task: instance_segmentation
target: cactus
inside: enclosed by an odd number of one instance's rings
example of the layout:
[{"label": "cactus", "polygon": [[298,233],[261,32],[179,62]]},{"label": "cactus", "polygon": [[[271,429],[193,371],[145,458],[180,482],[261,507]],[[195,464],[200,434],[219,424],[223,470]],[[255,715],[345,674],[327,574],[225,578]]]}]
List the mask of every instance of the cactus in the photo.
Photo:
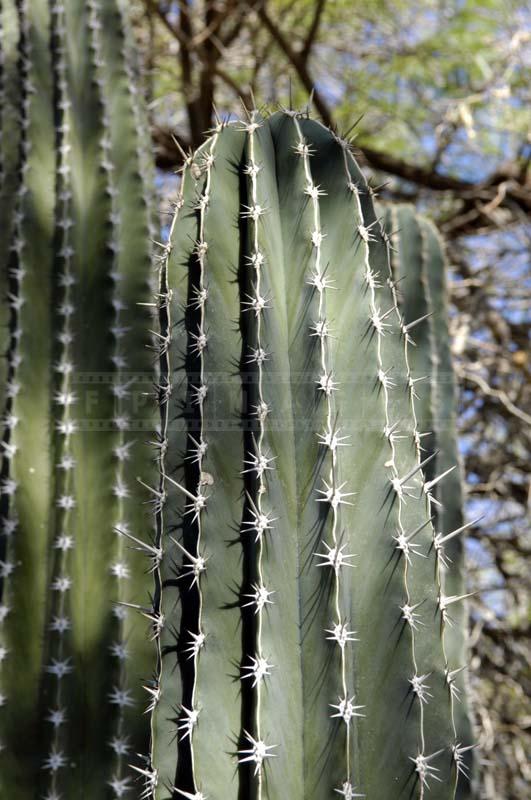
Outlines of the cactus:
[{"label": "cactus", "polygon": [[[434,230],[409,209],[392,210],[382,227],[369,188],[345,141],[305,115],[286,110],[265,119],[254,111],[243,122],[217,123],[205,145],[185,160],[167,242],[156,256],[159,284],[150,298],[149,275],[152,226],[150,157],[129,38],[126,6],[119,0],[3,0],[0,17],[3,36],[0,62],[2,211],[5,222],[0,241],[4,351],[0,567],[0,783],[3,793],[21,800],[83,796],[244,800],[413,797],[440,800],[468,797],[471,742],[461,668],[465,654],[460,495],[454,429],[454,390],[447,339],[443,255]],[[152,307],[160,317],[149,352],[144,345]],[[155,394],[161,420],[156,424],[147,394]],[[151,437],[156,466],[141,447]],[[141,495],[153,506],[151,518],[141,509]],[[152,357],[159,367],[153,390]]]},{"label": "cactus", "polygon": [[[473,522],[464,525],[462,506],[461,473],[455,431],[456,402],[448,326],[448,307],[445,275],[447,271],[443,244],[432,223],[417,214],[413,206],[400,205],[386,210],[384,228],[390,235],[394,230],[392,260],[394,276],[399,289],[398,304],[406,325],[420,319],[414,330],[415,347],[406,347],[411,375],[411,400],[413,413],[422,418],[422,429],[430,432],[418,441],[419,455],[434,457],[426,466],[426,481],[433,481],[434,476],[445,475],[444,480],[432,484],[431,505],[435,531],[434,545],[437,559],[437,579],[441,593],[448,597],[465,596],[463,533]],[[466,698],[467,630],[464,604],[458,604],[451,609],[452,624],[445,627],[444,640],[447,675],[451,692],[453,725],[456,739],[471,741],[472,736]],[[463,768],[469,770],[470,763],[464,762]]]},{"label": "cactus", "polygon": [[[452,446],[439,425],[429,437],[426,426],[449,402],[438,391],[434,409],[429,398],[431,381],[416,381],[419,363],[431,373],[431,354],[442,336],[440,256],[430,227],[407,233],[408,260],[430,264],[426,286],[402,305],[393,240],[376,216],[371,192],[345,141],[305,115],[285,110],[265,119],[254,112],[243,122],[217,123],[211,137],[196,153],[187,157],[168,241],[160,251],[160,404],[159,483],[151,488],[157,529],[153,553],[147,550],[155,577],[149,614],[157,658],[151,713],[152,743],[142,769],[144,798],[236,798],[413,797],[440,800],[469,796],[468,771],[471,744],[466,712],[456,713],[460,698],[450,655],[451,626],[461,601],[458,577],[445,583],[452,570],[461,571],[457,547],[446,570],[445,548],[458,540],[446,526],[445,465]],[[436,308],[430,333],[425,324],[430,304]],[[419,328],[423,341],[412,347]]]},{"label": "cactus", "polygon": [[146,395],[152,392],[152,356],[145,346],[150,311],[143,305],[150,299],[151,176],[141,131],[145,128],[122,5],[114,1],[8,0],[2,4],[3,49],[0,92],[10,100],[2,109],[2,206],[4,219],[13,219],[11,230],[3,227],[0,251],[7,287],[8,334],[2,440],[0,574],[1,584],[0,669],[1,794],[18,798],[121,797],[134,785],[128,765],[136,750],[146,748],[149,734],[142,681],[151,679],[152,655],[142,629],[133,625],[127,607],[130,579],[139,587],[150,584],[131,537],[148,526],[140,501],[132,495],[140,471],[148,479],[151,458],[143,443],[154,423]]}]

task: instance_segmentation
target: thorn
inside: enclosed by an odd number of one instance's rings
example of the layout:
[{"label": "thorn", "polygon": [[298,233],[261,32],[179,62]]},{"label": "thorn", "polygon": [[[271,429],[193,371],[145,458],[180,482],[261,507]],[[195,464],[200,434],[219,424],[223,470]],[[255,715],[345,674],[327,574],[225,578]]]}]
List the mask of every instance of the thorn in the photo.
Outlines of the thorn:
[{"label": "thorn", "polygon": [[389,379],[389,374],[393,368],[393,365],[386,370],[379,369],[377,375],[378,380],[385,390],[388,390],[396,387],[396,383],[390,378]]},{"label": "thorn", "polygon": [[403,531],[397,531],[393,538],[397,543],[395,547],[403,552],[408,564],[412,563],[410,559],[410,555],[418,555],[427,558],[427,556],[418,552],[415,548],[421,547],[421,545],[413,543],[411,540],[424,528],[433,521],[434,517],[431,517],[425,522],[421,524],[411,533],[406,535]]},{"label": "thorn", "polygon": [[341,429],[333,430],[329,427],[325,432],[317,435],[319,445],[322,445],[326,447],[333,453],[335,453],[338,447],[351,446],[346,440],[351,438],[351,435],[339,436]]},{"label": "thorn", "polygon": [[134,702],[132,698],[129,690],[123,690],[118,687],[113,687],[112,691],[108,695],[109,702],[122,708],[125,707],[130,707],[134,706]]},{"label": "thorn", "polygon": [[249,306],[243,310],[246,311],[254,311],[256,318],[261,314],[263,310],[270,309],[271,307],[270,303],[271,299],[270,297],[263,297],[259,294],[257,292],[254,296],[246,294],[245,296],[250,299],[242,301],[242,306]]},{"label": "thorn", "polygon": [[150,698],[149,704],[146,708],[144,713],[153,713],[160,699],[161,695],[161,687],[156,684],[154,686],[144,685],[142,687],[148,694]]},{"label": "thorn", "polygon": [[444,622],[448,623],[451,628],[452,626],[452,620],[447,611],[448,607],[454,603],[459,602],[475,595],[478,592],[471,592],[466,594],[458,595],[446,596],[441,593],[438,599],[438,605]]},{"label": "thorn", "polygon": [[255,614],[259,613],[262,611],[266,604],[273,604],[273,601],[269,599],[275,592],[274,590],[268,590],[264,585],[252,584],[253,593],[243,595],[243,597],[251,598],[250,602],[246,603],[240,607],[244,608],[256,605]]},{"label": "thorn", "polygon": [[189,653],[187,660],[194,659],[198,656],[199,652],[204,645],[206,639],[206,635],[203,632],[195,633],[188,631],[189,636],[191,637],[191,641],[188,647],[183,650],[184,653]]},{"label": "thorn", "polygon": [[269,209],[258,204],[250,206],[243,205],[242,208],[245,210],[239,213],[242,219],[250,219],[256,223],[263,215],[267,213]]},{"label": "thorn", "polygon": [[454,761],[456,768],[458,774],[462,774],[464,777],[469,778],[469,769],[463,758],[463,754],[477,747],[477,744],[466,746],[462,746],[461,743],[455,743],[451,748]]},{"label": "thorn", "polygon": [[460,702],[460,696],[461,690],[457,685],[455,681],[456,677],[462,672],[468,668],[468,664],[450,671],[449,667],[445,669],[445,679],[452,697],[457,701]]},{"label": "thorn", "polygon": [[181,709],[185,716],[177,725],[178,732],[183,732],[179,739],[181,742],[189,738],[191,741],[193,730],[197,723],[199,715],[199,710],[194,708],[190,709],[187,708],[183,705]]},{"label": "thorn", "polygon": [[370,242],[375,242],[377,241],[376,237],[372,235],[371,230],[373,227],[379,223],[379,220],[375,220],[367,226],[365,226],[362,224],[358,225],[357,230],[359,235],[363,242],[367,244]]},{"label": "thorn", "polygon": [[319,185],[315,185],[312,183],[308,183],[304,189],[304,194],[308,195],[312,200],[317,202],[319,197],[326,196],[327,194]]},{"label": "thorn", "polygon": [[138,799],[140,800],[150,800],[158,784],[158,774],[157,770],[149,766],[143,768],[130,764],[129,766],[138,773],[145,779],[145,783],[144,788]]},{"label": "thorn", "polygon": [[311,240],[312,244],[315,248],[319,248],[327,234],[323,234],[321,231],[316,229],[311,234]]},{"label": "thorn", "polygon": [[349,726],[353,717],[365,717],[365,714],[358,713],[359,709],[366,708],[362,705],[353,705],[354,696],[349,699],[346,697],[344,698],[338,697],[338,704],[330,704],[331,708],[336,709],[337,713],[331,715],[331,718],[342,718],[346,725]]},{"label": "thorn", "polygon": [[267,745],[260,739],[255,740],[248,732],[244,730],[244,734],[252,748],[245,750],[239,750],[238,754],[245,757],[238,759],[238,763],[254,762],[255,765],[254,772],[255,777],[261,771],[263,763],[266,758],[276,757],[276,754],[269,753],[268,751],[278,746],[279,745]]},{"label": "thorn", "polygon": [[423,460],[409,471],[403,478],[399,479],[400,486],[404,486],[404,484],[418,472],[422,469],[438,455],[439,451],[438,450],[433,453]]},{"label": "thorn", "polygon": [[261,479],[266,471],[271,471],[275,469],[273,462],[276,460],[277,456],[270,456],[260,452],[257,454],[249,454],[249,460],[244,460],[244,465],[248,465],[248,468],[241,471],[241,474],[255,473],[257,478]]},{"label": "thorn", "polygon": [[255,688],[261,680],[263,680],[266,676],[270,676],[270,670],[275,666],[268,663],[267,659],[261,657],[255,658],[250,655],[251,664],[249,665],[242,666],[242,670],[247,670],[249,674],[242,675],[242,679],[252,678],[252,687]]},{"label": "thorn", "polygon": [[431,673],[420,675],[415,675],[407,681],[411,684],[412,690],[419,700],[421,704],[428,704],[429,700],[433,695],[427,691],[431,687],[426,684],[425,681]]},{"label": "thorn", "polygon": [[389,425],[385,425],[383,432],[385,437],[392,443],[398,439],[405,438],[405,435],[398,432],[398,428],[402,420],[398,420],[394,423]]},{"label": "thorn", "polygon": [[347,800],[353,800],[353,798],[362,798],[366,796],[365,794],[354,793],[354,788],[350,781],[344,781],[341,789],[334,789],[335,792],[343,796]]},{"label": "thorn", "polygon": [[73,668],[70,663],[70,659],[63,660],[63,661],[52,658],[52,663],[45,668],[47,672],[55,676],[59,681],[66,675],[72,672]]},{"label": "thorn", "polygon": [[390,308],[386,313],[382,314],[379,308],[372,307],[371,315],[370,315],[369,319],[372,325],[379,335],[385,336],[385,329],[390,327],[389,323],[383,322],[390,314],[394,312],[394,307]]},{"label": "thorn", "polygon": [[207,795],[204,795],[202,792],[198,791],[193,794],[183,790],[176,788],[178,787],[173,787],[173,791],[175,791],[183,797],[189,800],[207,800]]},{"label": "thorn", "polygon": [[360,641],[355,637],[356,631],[349,631],[346,624],[337,623],[330,629],[325,629],[325,632],[331,634],[330,636],[326,637],[327,640],[336,641],[341,649],[343,651],[347,643]]},{"label": "thorn", "polygon": [[163,551],[162,546],[158,548],[143,541],[137,538],[125,530],[115,526],[115,530],[120,536],[124,536],[133,542],[138,546],[130,548],[141,552],[147,556],[154,562],[150,568],[149,572],[152,572],[157,569],[163,558]]},{"label": "thorn", "polygon": [[63,751],[57,749],[55,746],[43,763],[42,768],[51,772],[54,773],[67,765],[67,759]]},{"label": "thorn", "polygon": [[187,497],[193,502],[186,504],[185,509],[186,509],[185,513],[193,513],[193,521],[198,521],[201,512],[206,506],[206,501],[209,499],[207,495],[202,495],[200,488],[196,496],[191,493],[187,489],[170,477],[166,475],[166,479],[175,486]]},{"label": "thorn", "polygon": [[337,391],[340,384],[334,381],[332,372],[327,374],[323,373],[316,382],[318,386],[318,391],[322,391],[325,395],[325,396],[330,397],[334,391]]},{"label": "thorn", "polygon": [[435,548],[438,549],[448,541],[455,537],[455,536],[476,524],[483,519],[485,515],[481,515],[470,522],[465,524],[451,532],[445,535],[439,533],[436,535],[434,540]]},{"label": "thorn", "polygon": [[429,756],[424,756],[423,754],[419,754],[415,757],[408,757],[415,765],[415,770],[423,787],[429,788],[428,779],[434,779],[442,783],[441,779],[435,773],[439,772],[439,769],[431,766],[430,762],[437,757],[443,752],[443,748]]},{"label": "thorn", "polygon": [[[425,483],[423,487],[423,491],[427,494],[429,494],[431,489],[436,485],[450,473],[457,468],[457,465],[454,465],[441,474],[437,477],[430,481]],[[430,459],[434,456],[430,456],[429,459]],[[426,460],[423,462],[425,463],[428,461]]]},{"label": "thorn", "polygon": [[208,443],[201,438],[198,443],[193,436],[189,433],[188,435],[195,447],[195,451],[191,448],[190,454],[186,456],[186,460],[190,460],[194,463],[200,464],[206,455],[208,447]]},{"label": "thorn", "polygon": [[152,608],[145,607],[140,605],[123,601],[117,601],[115,606],[126,608],[132,608],[140,613],[153,624],[154,632],[151,640],[157,639],[160,635],[165,624],[165,618],[163,613],[152,607]]},{"label": "thorn", "polygon": [[256,533],[255,542],[261,540],[265,532],[275,529],[272,523],[279,519],[270,517],[271,512],[265,513],[257,508],[248,492],[246,491],[247,498],[251,506],[250,512],[254,518],[250,520],[242,520],[242,526],[247,526],[244,532],[250,532],[252,531]]},{"label": "thorn", "polygon": [[316,567],[331,566],[334,570],[337,577],[341,568],[342,567],[354,567],[355,565],[348,562],[348,559],[354,558],[356,554],[347,554],[343,553],[343,549],[347,546],[345,544],[338,548],[334,547],[330,548],[326,542],[322,541],[322,544],[327,548],[328,552],[326,553],[319,553],[315,552],[312,554],[319,558],[323,559],[322,563],[317,564]]},{"label": "thorn", "polygon": [[399,609],[402,613],[402,619],[414,630],[418,630],[418,625],[425,625],[420,619],[420,615],[415,613],[415,609],[421,605],[423,601],[421,601],[413,605],[406,604]]},{"label": "thorn", "polygon": [[352,503],[344,499],[344,498],[355,495],[357,493],[351,492],[345,493],[341,491],[347,482],[343,482],[340,486],[335,488],[328,484],[323,478],[323,482],[326,488],[323,490],[316,490],[324,496],[315,500],[318,502],[328,502],[335,511],[341,504],[353,506],[353,503]]},{"label": "thorn", "polygon": [[126,776],[125,778],[121,778],[115,775],[107,782],[111,788],[117,798],[122,798],[125,794],[131,790],[130,782],[131,780],[130,776]]},{"label": "thorn", "polygon": [[409,323],[401,326],[403,334],[407,335],[410,330],[425,320],[432,316],[434,312],[430,312]]},{"label": "thorn", "polygon": [[179,543],[175,538],[170,535],[169,537],[180,550],[184,553],[191,563],[190,565],[183,565],[184,567],[188,567],[188,571],[181,573],[180,577],[185,577],[193,575],[193,580],[190,588],[196,584],[199,585],[200,575],[206,571],[206,563],[210,557],[205,557],[200,555],[194,556]]}]

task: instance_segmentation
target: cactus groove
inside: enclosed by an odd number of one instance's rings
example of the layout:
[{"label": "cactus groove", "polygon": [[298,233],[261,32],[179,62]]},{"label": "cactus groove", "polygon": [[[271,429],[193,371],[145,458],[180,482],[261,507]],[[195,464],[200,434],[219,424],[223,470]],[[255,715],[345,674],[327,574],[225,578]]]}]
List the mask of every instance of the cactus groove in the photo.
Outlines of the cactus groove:
[{"label": "cactus groove", "polygon": [[[442,419],[454,398],[440,387],[440,370],[449,368],[440,247],[431,227],[404,210],[397,212],[400,234],[390,235],[396,221],[379,223],[371,192],[345,141],[305,115],[285,110],[265,119],[253,111],[243,122],[217,123],[209,140],[185,160],[175,215],[159,257],[160,377],[159,485],[152,490],[157,522],[155,583],[151,613],[158,656],[157,693],[152,706],[152,751],[144,772],[144,797],[244,798],[403,797],[442,800],[470,796],[467,774],[471,742],[466,708],[457,689],[456,658],[465,654],[461,612],[458,632],[448,626],[461,602],[462,554],[450,525],[461,520],[444,482],[458,479],[447,462],[456,456],[453,432]],[[446,543],[452,546],[451,563],[444,557]]]}]

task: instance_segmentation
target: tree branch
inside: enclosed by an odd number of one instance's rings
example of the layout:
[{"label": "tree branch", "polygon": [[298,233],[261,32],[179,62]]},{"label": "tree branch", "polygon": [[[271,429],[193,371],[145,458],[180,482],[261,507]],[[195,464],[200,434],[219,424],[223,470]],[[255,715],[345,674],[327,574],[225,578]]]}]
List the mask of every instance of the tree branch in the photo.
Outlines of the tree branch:
[{"label": "tree branch", "polygon": [[300,56],[305,64],[308,60],[312,48],[317,36],[323,11],[326,4],[326,0],[317,0],[311,25],[306,36],[303,47],[300,52]]}]

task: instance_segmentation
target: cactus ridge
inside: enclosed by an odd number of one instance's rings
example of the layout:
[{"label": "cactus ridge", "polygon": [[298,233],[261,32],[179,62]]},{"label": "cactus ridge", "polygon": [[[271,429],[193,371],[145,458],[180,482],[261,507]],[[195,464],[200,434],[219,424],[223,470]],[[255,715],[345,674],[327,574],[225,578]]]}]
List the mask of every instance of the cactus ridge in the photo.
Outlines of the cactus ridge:
[{"label": "cactus ridge", "polygon": [[102,33],[105,24],[101,3],[96,0],[88,0],[89,44],[96,83],[99,89],[102,129],[100,140],[100,161],[105,177],[105,191],[110,203],[108,245],[111,255],[109,263],[109,276],[112,286],[111,302],[113,310],[111,329],[113,340],[111,358],[114,368],[114,379],[109,389],[113,399],[114,414],[113,419],[116,435],[113,451],[114,460],[113,493],[115,497],[114,511],[117,536],[115,554],[110,570],[116,582],[114,611],[116,634],[109,647],[115,661],[111,692],[108,696],[109,704],[118,708],[113,731],[108,744],[112,751],[113,764],[108,782],[115,796],[119,797],[131,789],[131,776],[126,773],[128,754],[131,748],[127,728],[126,709],[134,705],[128,674],[127,663],[130,653],[127,642],[126,621],[127,609],[124,585],[131,577],[125,542],[131,534],[128,507],[131,502],[127,465],[135,444],[128,432],[128,400],[134,379],[128,379],[128,354],[123,342],[128,330],[126,317],[128,306],[121,288],[123,276],[121,260],[121,246],[123,230],[119,187],[115,177],[115,157],[113,137],[111,104],[113,97],[110,83],[115,78],[107,61]]},{"label": "cactus ridge", "polygon": [[[329,567],[333,570],[334,590],[334,616],[331,628],[325,631],[338,647],[339,651],[341,679],[341,693],[336,703],[330,703],[332,718],[340,718],[346,725],[345,748],[345,778],[338,792],[345,795],[353,792],[353,784],[351,757],[351,723],[357,717],[363,717],[363,705],[355,704],[355,695],[347,676],[347,662],[345,650],[352,641],[356,641],[355,632],[349,629],[351,621],[342,607],[341,580],[345,570],[355,566],[351,561],[356,554],[345,553],[347,545],[342,542],[343,534],[340,530],[342,506],[351,505],[354,492],[350,491],[346,481],[340,482],[339,447],[348,446],[349,436],[341,436],[341,422],[335,401],[336,394],[341,390],[335,379],[330,343],[331,320],[327,319],[326,308],[326,293],[334,290],[334,272],[322,264],[322,241],[326,233],[321,226],[319,198],[327,193],[314,182],[310,166],[312,150],[302,133],[297,116],[292,117],[298,136],[295,149],[304,166],[305,182],[304,193],[309,197],[313,211],[313,228],[311,232],[311,241],[315,255],[315,260],[308,281],[318,296],[318,317],[309,333],[319,340],[319,358],[321,366],[318,388],[324,395],[326,408],[324,430],[318,436],[319,444],[325,448],[329,463],[328,477],[323,479],[324,489],[318,489],[320,496],[315,500],[328,504],[332,512],[331,539],[330,545],[323,541],[326,552],[314,554],[322,560],[315,565]],[[345,160],[346,174],[349,178],[348,167]]]},{"label": "cactus ridge", "polygon": [[79,426],[73,412],[77,399],[73,387],[74,362],[72,316],[75,310],[73,288],[76,281],[72,264],[75,253],[72,243],[73,212],[70,153],[71,149],[71,121],[67,71],[65,56],[65,15],[62,3],[54,3],[51,8],[51,38],[53,49],[54,87],[60,111],[56,132],[56,145],[59,154],[56,181],[57,196],[55,218],[59,249],[57,298],[57,344],[53,347],[58,357],[53,366],[55,391],[53,396],[55,429],[51,436],[55,438],[54,455],[55,460],[54,503],[54,555],[49,586],[51,594],[47,616],[50,633],[47,648],[47,674],[49,705],[46,721],[51,725],[47,755],[43,763],[45,774],[43,781],[48,797],[59,797],[61,771],[67,764],[65,727],[71,711],[65,691],[65,678],[72,672],[71,643],[69,636],[72,623],[68,600],[71,586],[71,551],[75,544],[75,528],[72,524],[72,512],[76,505],[75,488],[75,459],[71,442]]}]

